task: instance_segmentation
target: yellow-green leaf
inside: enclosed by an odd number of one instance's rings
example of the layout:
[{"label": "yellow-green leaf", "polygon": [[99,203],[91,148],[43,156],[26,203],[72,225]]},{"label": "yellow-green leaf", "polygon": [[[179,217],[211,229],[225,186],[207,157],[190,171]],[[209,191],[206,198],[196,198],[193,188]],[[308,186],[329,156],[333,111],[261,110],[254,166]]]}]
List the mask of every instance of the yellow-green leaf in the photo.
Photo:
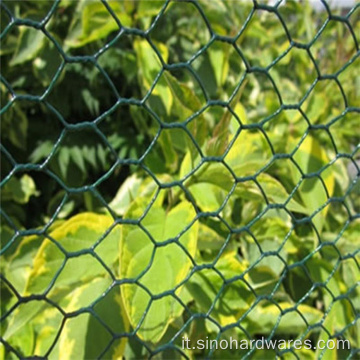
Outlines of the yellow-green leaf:
[{"label": "yellow-green leaf", "polygon": [[[191,203],[183,202],[167,212],[163,209],[157,200],[141,223],[148,230],[149,236],[138,226],[132,227],[123,227],[122,235],[120,265],[121,279],[137,279],[153,295],[158,295],[167,291],[172,291],[187,275],[192,261],[178,243],[185,247],[192,258],[195,254],[197,241],[198,226],[196,222],[174,242],[156,248],[150,239],[149,234],[157,244],[175,238],[189,225],[196,215]],[[145,340],[155,343],[164,335],[169,324],[177,315],[179,311],[179,305],[170,294],[152,302],[149,310],[148,306],[151,296],[137,284],[123,286],[122,293],[124,304],[131,323],[134,328],[140,326],[137,334]],[[130,212],[141,214],[136,206]],[[147,311],[145,318],[143,319],[145,311]]]}]

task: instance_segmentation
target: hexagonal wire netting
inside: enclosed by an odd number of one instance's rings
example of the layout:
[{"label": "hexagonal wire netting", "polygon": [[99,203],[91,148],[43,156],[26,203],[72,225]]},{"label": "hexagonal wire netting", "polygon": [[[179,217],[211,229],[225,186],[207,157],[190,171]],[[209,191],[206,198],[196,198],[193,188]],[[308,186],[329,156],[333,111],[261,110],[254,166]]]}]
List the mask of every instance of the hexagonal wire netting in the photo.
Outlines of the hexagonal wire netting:
[{"label": "hexagonal wire netting", "polygon": [[323,0],[312,6],[310,2],[216,1],[55,1],[1,1],[2,179],[1,341],[3,358],[141,358],[155,356],[167,358],[191,357],[260,358],[326,358],[329,350],[287,348],[269,350],[255,349],[186,348],[183,339],[248,340],[259,339],[348,340],[352,347],[336,352],[339,359],[359,357],[359,206],[358,201],[359,77],[356,69],[359,59],[359,3],[351,8],[332,8]]}]

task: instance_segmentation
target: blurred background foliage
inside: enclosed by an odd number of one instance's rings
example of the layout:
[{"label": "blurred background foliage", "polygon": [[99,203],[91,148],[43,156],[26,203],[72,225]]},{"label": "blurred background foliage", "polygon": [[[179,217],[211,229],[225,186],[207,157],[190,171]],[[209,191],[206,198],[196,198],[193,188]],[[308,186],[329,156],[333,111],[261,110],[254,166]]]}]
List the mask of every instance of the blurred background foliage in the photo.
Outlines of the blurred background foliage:
[{"label": "blurred background foliage", "polygon": [[[10,345],[24,356],[43,355],[50,349],[52,358],[95,358],[105,349],[104,357],[145,357],[168,342],[179,346],[184,335],[192,339],[261,336],[320,339],[339,334],[359,349],[359,208],[359,58],[360,9],[331,9],[323,2],[321,11],[315,11],[309,2],[287,1],[272,8],[268,2],[234,1],[163,2],[159,1],[63,1],[57,3],[50,1],[5,1],[1,13],[1,142],[2,215],[1,246],[5,250],[2,271],[10,279],[21,269],[24,279],[16,288],[20,294],[45,291],[46,287],[37,284],[36,259],[48,246],[43,237],[19,235],[22,230],[45,229],[59,242],[73,231],[86,228],[85,236],[93,240],[110,226],[104,219],[95,230],[86,221],[70,231],[71,217],[83,212],[110,213],[120,218],[140,218],[153,198],[158,217],[148,211],[148,223],[176,227],[176,217],[191,225],[185,246],[197,264],[213,264],[194,273],[176,293],[188,308],[162,303],[166,316],[166,325],[151,311],[147,322],[159,332],[141,328],[127,341],[115,341],[103,326],[99,332],[96,318],[87,313],[77,325],[65,325],[67,330],[56,336],[62,316],[55,308],[41,309],[53,324],[45,331],[41,324],[40,308],[11,311],[2,323],[2,331]],[[69,310],[74,305],[69,292],[76,283],[79,299],[92,290],[93,299],[108,287],[103,269],[81,280],[55,281],[53,299]],[[124,288],[121,302],[113,290],[104,300],[118,309],[117,332],[135,328],[144,307],[129,302],[134,290]],[[110,257],[112,248],[104,249],[105,262],[117,278],[132,277],[118,264],[129,260]],[[18,301],[8,282],[2,281],[2,311],[5,315]],[[347,351],[335,353],[326,350],[324,359],[344,358],[356,353]],[[214,351],[213,356],[235,358],[247,352]],[[158,354],[164,358],[173,358],[181,354],[171,346]],[[294,351],[301,358],[319,358],[319,351]],[[272,358],[274,353],[255,351],[250,358]],[[126,254],[127,237],[136,236],[129,229],[121,231]],[[179,180],[182,185],[158,190],[157,184],[168,184]],[[105,304],[99,311],[100,317],[112,321]],[[189,357],[208,356],[206,351],[186,351]],[[298,303],[291,320],[282,311]],[[207,315],[187,323],[191,312]],[[168,237],[177,235],[185,225],[176,232],[163,228]],[[72,333],[76,327],[87,330],[88,335]],[[153,276],[162,271],[161,261],[154,260],[157,266]],[[42,30],[29,25],[45,20]],[[208,214],[190,222],[199,211]],[[92,266],[84,260],[77,268]],[[189,264],[182,268],[178,271],[188,273]],[[96,348],[92,336],[100,339]],[[75,350],[66,342],[75,341]],[[16,355],[6,350],[6,358]],[[144,286],[152,286],[152,277]],[[282,355],[290,360],[292,353]]]}]

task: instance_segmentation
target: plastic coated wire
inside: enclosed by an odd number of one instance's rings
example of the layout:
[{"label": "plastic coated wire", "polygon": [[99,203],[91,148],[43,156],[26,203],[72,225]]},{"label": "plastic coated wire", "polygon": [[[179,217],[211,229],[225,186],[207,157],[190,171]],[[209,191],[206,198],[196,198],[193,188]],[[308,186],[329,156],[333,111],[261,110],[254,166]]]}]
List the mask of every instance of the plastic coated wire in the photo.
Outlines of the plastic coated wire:
[{"label": "plastic coated wire", "polygon": [[[43,33],[57,49],[62,60],[50,84],[41,95],[21,94],[15,91],[6,79],[6,74],[1,74],[1,80],[11,95],[11,99],[1,110],[0,114],[5,114],[19,99],[43,104],[62,124],[63,129],[47,158],[40,164],[18,163],[7,149],[1,144],[1,151],[12,165],[12,171],[1,181],[1,188],[15,175],[27,171],[41,172],[55,180],[66,193],[60,204],[48,223],[40,230],[36,229],[20,230],[2,208],[0,213],[15,231],[15,235],[0,251],[1,255],[5,254],[18,237],[30,235],[42,235],[52,241],[65,256],[66,260],[87,254],[95,258],[105,268],[112,280],[112,284],[103,295],[107,294],[116,286],[132,283],[142,288],[151,298],[142,320],[131,332],[116,335],[93,309],[101,297],[90,306],[67,314],[58,304],[47,297],[64,267],[66,262],[59,268],[46,291],[40,295],[21,296],[13,285],[1,273],[1,278],[17,297],[18,302],[1,317],[2,322],[21,304],[41,299],[54,307],[64,316],[57,336],[45,356],[51,354],[67,319],[86,313],[91,313],[112,335],[112,340],[103,352],[104,355],[117,338],[135,336],[153,301],[168,295],[174,297],[183,307],[189,317],[175,336],[165,344],[153,349],[143,340],[136,338],[147,350],[151,357],[171,347],[186,357],[185,353],[173,344],[175,339],[184,332],[188,325],[197,318],[205,318],[218,328],[217,340],[228,328],[237,327],[252,338],[242,326],[243,319],[263,300],[267,300],[277,306],[280,313],[277,323],[269,337],[273,337],[282,316],[289,312],[295,312],[304,320],[308,331],[318,326],[332,338],[343,334],[330,334],[323,324],[335,301],[346,297],[353,289],[338,297],[333,296],[333,301],[320,323],[311,326],[297,307],[317,288],[323,288],[332,295],[328,285],[331,277],[324,283],[313,283],[307,294],[291,308],[284,310],[272,298],[289,271],[299,266],[311,278],[305,265],[307,259],[326,246],[332,246],[340,257],[331,274],[336,272],[342,261],[351,258],[359,265],[356,258],[357,252],[343,256],[336,245],[342,233],[332,242],[322,240],[312,221],[314,217],[332,202],[340,202],[349,212],[349,222],[360,215],[351,215],[344,200],[355,186],[357,177],[342,198],[331,197],[321,174],[340,158],[349,159],[354,165],[359,176],[359,167],[355,160],[356,148],[352,154],[342,153],[338,150],[329,128],[340,117],[352,112],[359,113],[360,108],[349,106],[347,98],[339,77],[360,55],[358,41],[348,17],[360,6],[356,5],[344,16],[333,15],[327,3],[322,1],[327,13],[327,19],[310,42],[304,43],[293,40],[285,21],[279,11],[280,1],[272,5],[255,1],[245,22],[234,36],[224,36],[216,33],[199,3],[195,1],[185,1],[193,4],[208,30],[211,39],[186,61],[172,64],[166,62],[150,35],[171,2],[167,0],[146,31],[124,26],[107,1],[100,0],[120,29],[114,38],[92,55],[74,56],[67,54],[46,27],[58,8],[61,0],[56,0],[47,14],[41,21],[17,18],[11,13],[5,2],[1,2],[1,10],[11,19],[0,36],[2,41],[13,28],[25,25]],[[48,95],[52,92],[66,65],[72,63],[83,65],[90,63],[103,75],[116,97],[116,102],[106,111],[93,120],[74,124],[67,122],[60,109],[56,109],[48,100]],[[147,40],[163,66],[143,99],[121,97],[109,75],[98,63],[99,57],[117,43],[118,39],[126,35],[136,35]],[[104,141],[116,160],[109,170],[93,183],[78,187],[70,187],[56,174],[48,168],[48,164],[61,146],[66,134],[70,131],[80,132],[90,128]],[[114,217],[114,223],[91,248],[70,253],[59,243],[49,235],[48,230],[57,218],[58,214],[71,195],[89,192],[103,204]],[[136,279],[117,279],[108,266],[94,250],[117,224],[132,224],[140,227],[154,244],[154,251],[148,265]],[[111,177],[119,165],[138,165],[157,183],[158,190],[142,216],[137,220],[119,218],[104,200],[97,187]],[[137,159],[121,159],[99,127],[100,123],[124,104],[142,107],[155,118],[159,126],[158,132],[142,156]],[[182,122],[166,123],[148,106],[147,101],[164,72],[184,68],[191,73],[202,89],[206,102],[201,108]],[[191,65],[216,41],[232,45],[246,69],[228,101],[211,100],[200,78]],[[156,144],[163,130],[176,128],[186,132],[201,157],[199,164],[180,180],[164,183],[146,166],[144,160]],[[178,235],[161,243],[154,239],[142,222],[161,190],[178,186],[193,204],[198,213],[191,223]],[[252,66],[237,42],[247,28],[252,17],[258,9],[275,14],[287,36],[290,46],[266,67]],[[214,104],[226,109],[242,124],[222,156],[206,156],[187,126]],[[252,73],[263,74],[270,81],[280,102],[279,110],[255,124],[243,124],[231,106],[247,75]],[[192,264],[191,270],[185,279],[173,289],[155,296],[139,281],[152,265],[156,248],[175,243],[186,253]],[[295,48],[305,50],[316,71],[316,78],[301,100],[296,103],[287,104],[269,71]],[[310,50],[331,20],[347,25],[356,46],[356,54],[334,74],[323,75]],[[191,177],[208,164],[213,162],[221,163],[234,178],[233,186],[217,211],[201,212],[186,186]],[[238,176],[224,160],[241,131],[254,128],[262,133],[271,149],[272,159],[252,176]],[[213,263],[199,265],[186,249],[178,240],[195,222],[208,217],[215,217],[228,229],[228,236]],[[253,180],[260,190],[267,207],[245,226],[234,230],[220,215],[238,184]],[[301,107],[318,82],[325,79],[334,80],[342,93],[345,109],[343,113],[326,125],[312,124]],[[207,314],[193,314],[191,310],[175,292],[195,273],[205,269],[212,269],[222,278],[223,284]],[[251,237],[261,250],[261,256],[245,271],[230,281],[214,266],[229,242],[232,235],[246,232]],[[307,123],[307,128],[301,140],[290,154],[278,154],[263,127],[282,111],[291,109],[299,111]],[[237,280],[243,280],[257,299],[235,324],[221,326],[210,314],[226,285]],[[301,178],[287,200],[281,204],[272,204],[257,178],[278,159],[288,159],[301,172]],[[326,166],[316,172],[306,174],[296,161],[294,155],[310,131],[319,129],[326,131],[337,154]],[[293,225],[277,251],[263,251],[251,228],[269,209],[284,209],[291,218]],[[286,207],[305,179],[317,178],[322,184],[328,198],[327,202],[310,216],[298,220]],[[311,224],[319,240],[317,248],[300,261],[289,265],[280,253],[295,226],[304,223]],[[283,264],[285,268],[271,294],[266,296],[259,296],[244,277],[266,257],[271,255],[276,256]],[[5,340],[1,339],[6,348],[21,359],[22,355]],[[277,353],[281,356],[288,352],[299,358],[292,349]],[[359,349],[351,349],[350,358],[359,354]],[[348,327],[352,326],[360,319],[358,314]],[[252,355],[254,349],[248,352],[246,358]],[[210,350],[209,357],[214,354]]]}]

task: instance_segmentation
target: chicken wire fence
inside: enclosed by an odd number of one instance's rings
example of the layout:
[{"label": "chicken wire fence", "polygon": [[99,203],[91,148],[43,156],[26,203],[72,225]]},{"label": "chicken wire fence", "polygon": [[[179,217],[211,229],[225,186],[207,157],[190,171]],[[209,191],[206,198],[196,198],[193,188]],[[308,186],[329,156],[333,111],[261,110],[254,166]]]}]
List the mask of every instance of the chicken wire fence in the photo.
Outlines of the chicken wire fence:
[{"label": "chicken wire fence", "polygon": [[[359,3],[348,9],[333,9],[323,0],[317,4],[323,11],[312,10],[311,3],[244,1],[163,1],[56,1],[36,2],[1,1],[2,34],[2,162],[8,165],[2,169],[2,273],[1,341],[3,358],[108,358],[181,357],[304,358],[328,358],[327,349],[298,350],[293,346],[268,352],[254,348],[245,350],[189,349],[183,346],[182,339],[227,339],[230,335],[239,340],[293,338],[301,339],[348,340],[351,348],[337,353],[339,358],[359,357],[359,271],[357,183],[359,171],[357,156],[358,122],[358,86],[353,85],[359,57]],[[21,105],[36,109],[37,127],[32,132],[33,142],[39,141],[42,126],[49,132],[56,126],[60,129],[43,157],[34,152],[27,162],[18,155],[23,139]],[[81,184],[68,180],[66,167],[74,177],[69,158],[83,169],[92,146],[83,146],[85,155],[74,148],[92,134],[111,160],[101,173],[94,168]],[[60,194],[45,217],[31,221],[17,218],[14,203],[25,209],[27,219],[50,203],[51,191],[40,196],[41,182],[54,183]],[[80,120],[66,108],[81,95],[89,109]],[[68,69],[81,74],[91,68],[103,81],[96,86],[88,76],[83,86]],[[120,133],[126,133],[129,152],[115,142],[104,122]],[[107,186],[112,179],[124,184],[113,201],[109,201]],[[93,99],[93,91],[115,100],[109,105]],[[102,61],[115,49],[126,56]],[[130,123],[114,117],[126,108]],[[84,194],[85,203],[73,208],[69,204]],[[25,132],[31,130],[34,123],[27,110],[28,121]],[[75,146],[64,152],[70,135]],[[30,80],[13,79],[28,72]],[[46,200],[40,206],[35,203],[44,195]],[[28,190],[28,200],[18,200]],[[266,91],[268,95],[262,104],[258,103]],[[29,173],[34,180],[18,177]],[[127,133],[127,127],[137,131]]]}]

